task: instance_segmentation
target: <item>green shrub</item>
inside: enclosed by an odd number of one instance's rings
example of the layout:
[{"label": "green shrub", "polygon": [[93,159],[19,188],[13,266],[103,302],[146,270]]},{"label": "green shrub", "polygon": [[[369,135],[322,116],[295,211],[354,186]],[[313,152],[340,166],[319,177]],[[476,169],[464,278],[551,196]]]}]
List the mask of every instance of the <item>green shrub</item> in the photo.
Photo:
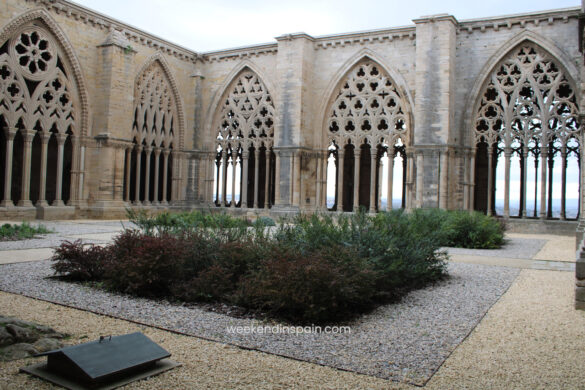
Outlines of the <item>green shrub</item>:
[{"label": "green shrub", "polygon": [[24,222],[19,225],[15,224],[3,224],[0,228],[0,240],[18,240],[34,238],[37,234],[45,234],[53,232],[42,225],[32,226],[28,222]]},{"label": "green shrub", "polygon": [[443,225],[442,228],[446,236],[446,246],[482,249],[491,249],[500,248],[504,242],[504,227],[495,218],[476,212],[455,211],[450,213],[448,218]]}]

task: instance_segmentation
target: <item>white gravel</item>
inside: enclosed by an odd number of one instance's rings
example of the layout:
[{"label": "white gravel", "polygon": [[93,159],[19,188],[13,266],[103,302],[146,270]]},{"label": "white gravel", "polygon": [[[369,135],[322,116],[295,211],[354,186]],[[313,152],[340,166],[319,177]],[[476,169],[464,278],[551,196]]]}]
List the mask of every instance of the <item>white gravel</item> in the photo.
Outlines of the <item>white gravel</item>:
[{"label": "white gravel", "polygon": [[0,290],[42,299],[188,334],[208,339],[379,377],[423,385],[483,317],[487,311],[509,287],[519,273],[518,269],[455,263],[449,264],[450,278],[427,288],[411,292],[398,304],[384,306],[346,325],[351,326],[351,333],[339,334],[312,333],[308,334],[236,334],[226,331],[229,326],[247,326],[270,325],[207,311],[197,307],[190,307],[109,293],[82,286],[44,278],[52,274],[49,261],[0,265]]}]

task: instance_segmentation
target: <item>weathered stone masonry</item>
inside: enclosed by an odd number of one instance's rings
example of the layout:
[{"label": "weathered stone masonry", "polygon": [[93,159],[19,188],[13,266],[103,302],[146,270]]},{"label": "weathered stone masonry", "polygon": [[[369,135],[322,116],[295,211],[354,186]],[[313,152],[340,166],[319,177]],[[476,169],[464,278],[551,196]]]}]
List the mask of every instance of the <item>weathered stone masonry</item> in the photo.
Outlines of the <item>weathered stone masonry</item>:
[{"label": "weathered stone masonry", "polygon": [[[199,54],[64,0],[5,0],[0,6],[0,202],[0,218],[28,218],[121,217],[127,207],[158,209],[222,208],[244,213],[280,213],[301,210],[353,210],[362,205],[372,212],[382,209],[382,196],[394,193],[397,207],[439,207],[451,209],[477,209],[494,214],[496,167],[505,167],[506,199],[503,216],[538,220],[574,218],[564,214],[565,184],[560,215],[552,215],[551,186],[528,187],[528,177],[539,183],[552,183],[552,172],[563,175],[570,161],[582,161],[583,60],[579,40],[581,9],[576,8],[464,21],[445,14],[418,18],[412,26],[320,37],[300,33],[279,36],[274,43]],[[516,160],[521,167],[521,187],[514,187],[508,173]],[[522,194],[518,215],[510,208],[510,192]],[[383,187],[382,177],[401,177],[401,189],[391,180]],[[540,200],[538,205],[527,202],[527,192]],[[328,198],[328,181],[336,190]]]}]

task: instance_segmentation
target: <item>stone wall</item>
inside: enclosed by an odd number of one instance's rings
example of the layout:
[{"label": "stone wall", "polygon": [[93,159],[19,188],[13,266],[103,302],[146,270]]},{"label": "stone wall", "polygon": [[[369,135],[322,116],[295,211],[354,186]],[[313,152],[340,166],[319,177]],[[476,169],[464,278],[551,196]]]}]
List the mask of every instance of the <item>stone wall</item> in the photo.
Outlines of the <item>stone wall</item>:
[{"label": "stone wall", "polygon": [[[463,21],[446,14],[418,18],[411,26],[330,36],[314,37],[302,33],[281,35],[273,43],[205,53],[194,52],[64,0],[4,0],[0,6],[0,29],[4,30],[33,12],[39,20],[51,21],[56,26],[53,34],[61,36],[70,49],[80,73],[78,84],[84,105],[84,132],[76,155],[80,160],[77,174],[79,197],[68,205],[74,209],[74,216],[120,217],[128,205],[126,194],[128,152],[132,147],[133,108],[137,78],[147,63],[158,61],[167,74],[177,101],[179,141],[173,148],[173,198],[170,206],[156,205],[160,209],[209,207],[213,199],[214,165],[219,109],[227,87],[242,70],[250,69],[260,77],[273,97],[275,110],[274,149],[276,156],[276,199],[272,211],[314,210],[324,207],[326,185],[327,113],[344,78],[357,62],[367,58],[380,65],[399,89],[411,128],[406,150],[409,159],[406,186],[407,207],[472,208],[474,149],[471,124],[479,95],[486,79],[499,60],[524,40],[537,44],[558,60],[574,87],[581,87],[582,57],[579,48],[579,8]],[[0,217],[32,218],[39,215],[34,209],[0,208]],[[50,219],[51,212],[42,215]]]}]

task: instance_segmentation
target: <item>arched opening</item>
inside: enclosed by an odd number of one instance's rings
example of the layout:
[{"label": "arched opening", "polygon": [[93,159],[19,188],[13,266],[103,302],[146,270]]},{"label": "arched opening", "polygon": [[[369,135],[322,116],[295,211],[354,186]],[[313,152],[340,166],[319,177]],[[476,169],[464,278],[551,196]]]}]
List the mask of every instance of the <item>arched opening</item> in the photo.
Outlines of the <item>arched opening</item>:
[{"label": "arched opening", "polygon": [[580,147],[577,99],[574,90],[565,73],[554,58],[536,44],[525,42],[514,49],[495,67],[485,84],[479,102],[474,125],[476,149],[475,170],[475,209],[491,214],[514,218],[528,218],[573,219],[579,214],[578,189],[580,185],[579,162]]},{"label": "arched opening", "polygon": [[[335,195],[334,208],[339,211],[354,211],[359,207],[364,207],[371,212],[405,206],[406,176],[406,153],[402,142],[409,139],[409,123],[406,108],[407,104],[391,78],[380,65],[366,58],[356,64],[339,83],[339,87],[335,90],[329,107],[326,132],[329,148],[327,166],[327,207],[331,204],[330,199]],[[400,199],[397,205],[393,205],[394,198]],[[335,164],[336,174],[331,170]]]},{"label": "arched opening", "polygon": [[[274,189],[275,157],[272,149],[274,130],[274,108],[271,96],[263,82],[251,69],[245,67],[232,81],[226,89],[217,110],[215,123],[216,135],[216,150],[214,174],[214,201],[217,206],[232,207],[269,208],[274,202]],[[225,188],[225,192],[219,195]]]}]

